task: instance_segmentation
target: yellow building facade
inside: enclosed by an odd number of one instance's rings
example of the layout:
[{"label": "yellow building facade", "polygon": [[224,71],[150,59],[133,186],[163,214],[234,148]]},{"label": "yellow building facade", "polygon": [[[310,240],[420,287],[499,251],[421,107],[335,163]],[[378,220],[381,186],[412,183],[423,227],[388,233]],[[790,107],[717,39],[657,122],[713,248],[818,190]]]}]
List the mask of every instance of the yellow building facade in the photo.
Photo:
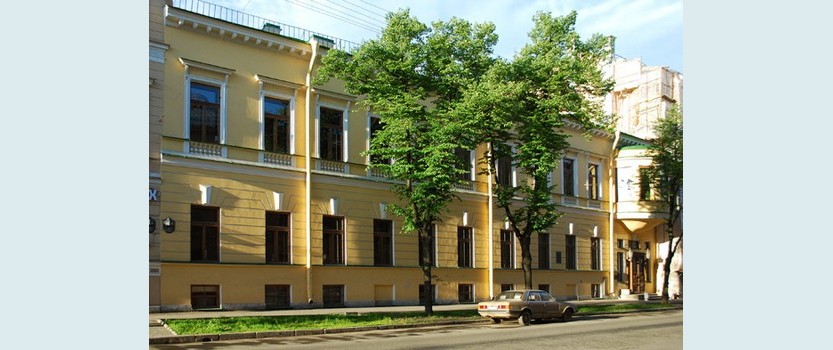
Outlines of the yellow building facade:
[{"label": "yellow building facade", "polygon": [[[390,204],[399,203],[387,179],[368,170],[367,150],[374,116],[356,106],[359,97],[347,94],[336,80],[322,87],[309,84],[322,57],[331,47],[348,48],[351,43],[199,1],[169,1],[163,9],[164,34],[161,131],[157,206],[151,210],[159,228],[158,311],[205,309],[249,309],[392,305],[417,305],[421,298],[422,273],[418,259],[420,248],[433,251],[434,303],[472,303],[489,298],[503,289],[523,287],[520,246],[514,237],[506,234],[503,217],[493,206],[488,176],[478,175],[476,156],[484,153],[485,145],[470,152],[471,180],[456,190],[460,199],[449,205],[446,217],[434,227],[434,246],[421,248],[415,234],[401,234],[402,220],[387,211]],[[631,280],[619,277],[620,270],[634,268],[616,260],[630,248],[619,241],[633,241],[631,231],[615,214],[616,186],[616,155],[621,144],[617,135],[595,131],[588,139],[577,129],[569,129],[573,136],[562,166],[551,174],[558,193],[552,195],[564,214],[550,232],[532,236],[533,284],[562,299],[613,297],[633,288]],[[657,243],[646,236],[636,251]],[[656,290],[650,277],[641,290],[652,292]]]}]

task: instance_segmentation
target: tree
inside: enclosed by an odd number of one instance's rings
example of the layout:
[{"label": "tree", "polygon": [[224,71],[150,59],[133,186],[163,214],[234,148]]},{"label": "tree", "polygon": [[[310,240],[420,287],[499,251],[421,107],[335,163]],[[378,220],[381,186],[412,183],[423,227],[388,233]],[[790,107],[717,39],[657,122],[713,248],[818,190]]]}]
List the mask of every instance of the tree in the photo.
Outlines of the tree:
[{"label": "tree", "polygon": [[[494,60],[490,56],[497,39],[493,24],[473,24],[454,17],[447,22],[437,21],[430,27],[409,16],[408,9],[387,15],[387,25],[379,38],[365,42],[352,53],[332,50],[323,58],[314,83],[321,84],[334,77],[343,81],[348,92],[363,96],[359,104],[380,116],[382,126],[373,136],[368,154],[373,159],[387,159],[393,162],[370,163],[370,167],[378,169],[393,181],[392,189],[405,204],[392,204],[390,208],[393,214],[404,218],[403,232],[417,232],[423,246],[428,247],[431,241],[429,233],[449,203],[455,198],[454,187],[460,180],[461,166],[454,152],[458,148],[472,148],[469,125],[450,112],[461,98],[463,89],[482,76]],[[432,259],[429,255],[429,249],[424,249],[419,261],[423,272],[423,286],[425,293],[425,313],[432,313]]]},{"label": "tree", "polygon": [[650,183],[652,191],[669,213],[665,225],[665,230],[669,238],[667,257],[663,262],[663,269],[664,273],[661,299],[663,303],[668,303],[669,299],[668,290],[672,259],[683,237],[683,233],[681,229],[678,239],[674,242],[674,228],[682,214],[683,208],[682,198],[683,180],[683,116],[680,106],[673,104],[666,117],[657,121],[653,128],[656,138],[652,140],[647,153],[652,159],[652,165],[645,170],[646,177]]},{"label": "tree", "polygon": [[[569,148],[568,135],[563,129],[567,123],[580,126],[587,132],[593,129],[611,129],[601,105],[603,97],[612,89],[612,82],[604,79],[599,67],[600,62],[608,58],[610,39],[597,34],[583,42],[575,30],[576,11],[559,18],[547,13],[539,12],[534,17],[534,26],[529,35],[531,40],[511,62],[496,61],[483,78],[470,85],[456,113],[471,117],[472,128],[478,130],[477,139],[488,143],[489,149],[481,160],[487,173],[494,177],[496,205],[502,209],[511,229],[520,242],[525,286],[532,289],[531,250],[531,235],[546,231],[555,224],[561,215],[552,197],[553,187],[549,183],[549,178],[558,164],[565,149]],[[526,180],[513,183],[504,177],[510,173],[498,170],[498,162],[508,165],[507,158],[511,158],[511,165],[526,176]]]}]

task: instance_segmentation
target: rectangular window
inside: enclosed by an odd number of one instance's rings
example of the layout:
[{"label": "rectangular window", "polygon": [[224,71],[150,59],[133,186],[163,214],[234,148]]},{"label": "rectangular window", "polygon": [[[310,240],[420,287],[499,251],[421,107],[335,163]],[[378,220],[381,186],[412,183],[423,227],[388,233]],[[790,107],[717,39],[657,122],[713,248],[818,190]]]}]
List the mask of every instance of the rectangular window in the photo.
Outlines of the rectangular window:
[{"label": "rectangular window", "polygon": [[588,170],[587,174],[588,176],[587,180],[588,186],[588,198],[596,200],[600,199],[599,198],[599,179],[598,175],[599,169],[599,165],[595,164],[588,164]]},{"label": "rectangular window", "polygon": [[325,216],[323,218],[323,260],[324,264],[344,264],[343,248],[344,240],[344,221],[343,217]]},{"label": "rectangular window", "polygon": [[389,220],[374,219],[374,266],[391,266],[393,262],[392,257],[393,252],[392,249],[392,240],[393,222]]},{"label": "rectangular window", "polygon": [[265,220],[266,236],[266,263],[286,264],[290,263],[290,229],[289,227],[290,217],[289,213],[275,212],[266,212]]},{"label": "rectangular window", "polygon": [[219,143],[220,117],[220,87],[196,82],[191,82],[189,107],[190,109],[190,141],[209,143]]},{"label": "rectangular window", "polygon": [[513,290],[514,289],[514,285],[512,284],[501,284],[501,292],[509,290]]},{"label": "rectangular window", "polygon": [[[382,122],[381,118],[373,116],[375,117],[370,117],[370,139],[371,149],[373,146],[373,140],[376,138],[376,134],[383,129],[384,125]],[[371,164],[391,164],[390,159],[385,159],[379,155],[371,155],[370,160]]]},{"label": "rectangular window", "polygon": [[473,267],[473,229],[470,227],[458,227],[458,231],[457,235],[458,241],[458,267]]},{"label": "rectangular window", "polygon": [[335,161],[343,161],[343,125],[342,121],[343,117],[343,111],[324,107],[320,107],[320,123],[319,142],[320,158]]},{"label": "rectangular window", "polygon": [[191,250],[190,254],[192,262],[219,262],[219,208],[191,205],[191,231],[190,235],[191,241]]},{"label": "rectangular window", "polygon": [[624,274],[624,270],[625,262],[624,253],[622,252],[617,252],[616,268],[615,272],[616,278],[616,280],[620,282],[624,282],[625,281]]},{"label": "rectangular window", "polygon": [[624,239],[619,239],[618,238],[617,243],[618,248],[626,248],[625,241]]},{"label": "rectangular window", "polygon": [[560,251],[556,251],[556,257],[555,255],[556,264],[562,264],[562,252]]},{"label": "rectangular window", "polygon": [[459,174],[459,178],[463,180],[470,181],[472,180],[472,172],[471,151],[460,148],[455,150],[455,154],[459,160],[459,163],[462,168],[460,169],[465,171],[463,172],[465,173]]},{"label": "rectangular window", "polygon": [[[420,305],[424,305],[426,299],[425,298],[426,294],[425,291],[425,286],[422,282],[419,286],[419,303]],[[431,286],[432,304],[436,304],[436,286],[437,285],[433,284]]]},{"label": "rectangular window", "polygon": [[509,187],[514,185],[513,182],[512,159],[511,154],[511,147],[507,145],[498,145],[496,151],[500,155],[496,162],[497,180],[498,185],[505,187]]},{"label": "rectangular window", "polygon": [[591,238],[591,270],[601,270],[601,257],[600,238]]},{"label": "rectangular window", "polygon": [[601,288],[600,284],[591,284],[591,297],[594,298],[601,298]]},{"label": "rectangular window", "polygon": [[472,284],[458,284],[458,302],[463,303],[474,303],[474,288]]},{"label": "rectangular window", "polygon": [[639,200],[651,200],[652,195],[651,190],[651,182],[647,172],[647,168],[640,168],[639,173],[640,178],[639,181]]},{"label": "rectangular window", "polygon": [[[428,249],[429,261],[430,266],[436,266],[435,262],[436,262],[435,248],[436,244],[435,226],[432,225],[428,231],[429,245]],[[418,244],[418,251],[419,255],[418,258],[418,262],[419,266],[423,266],[423,263],[422,259],[424,248],[422,240],[419,236],[417,236]]]},{"label": "rectangular window", "polygon": [[511,269],[515,266],[513,257],[514,257],[513,231],[507,230],[500,230],[500,234],[501,268],[507,269]]},{"label": "rectangular window", "polygon": [[550,237],[549,233],[538,233],[538,254],[539,260],[538,265],[539,269],[550,269]]},{"label": "rectangular window", "polygon": [[263,104],[264,122],[264,150],[270,152],[288,154],[290,149],[289,147],[290,133],[289,106],[289,102],[264,96]]},{"label": "rectangular window", "polygon": [[576,237],[572,235],[566,235],[566,245],[565,249],[566,259],[566,269],[572,270],[576,270]]},{"label": "rectangular window", "polygon": [[562,159],[563,177],[563,194],[567,196],[575,196],[575,189],[574,166],[574,159],[564,158]]},{"label": "rectangular window", "polygon": [[548,293],[550,292],[550,285],[548,284],[539,284],[538,287],[538,289],[544,291]]},{"label": "rectangular window", "polygon": [[290,285],[265,285],[265,305],[267,309],[273,309],[290,308]]},{"label": "rectangular window", "polygon": [[220,307],[219,298],[219,285],[191,285],[191,306],[193,310],[204,309],[214,309]]},{"label": "rectangular window", "polygon": [[323,285],[323,307],[344,307],[344,285]]}]

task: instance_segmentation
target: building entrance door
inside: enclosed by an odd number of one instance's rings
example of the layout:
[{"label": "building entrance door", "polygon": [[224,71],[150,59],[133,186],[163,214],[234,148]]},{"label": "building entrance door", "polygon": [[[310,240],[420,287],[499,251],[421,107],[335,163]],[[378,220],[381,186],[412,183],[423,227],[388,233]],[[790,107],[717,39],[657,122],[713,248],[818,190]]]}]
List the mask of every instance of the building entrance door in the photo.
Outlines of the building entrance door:
[{"label": "building entrance door", "polygon": [[630,264],[631,276],[630,285],[630,289],[631,293],[635,294],[644,293],[645,291],[646,264],[645,257],[645,253],[638,253],[634,252]]}]

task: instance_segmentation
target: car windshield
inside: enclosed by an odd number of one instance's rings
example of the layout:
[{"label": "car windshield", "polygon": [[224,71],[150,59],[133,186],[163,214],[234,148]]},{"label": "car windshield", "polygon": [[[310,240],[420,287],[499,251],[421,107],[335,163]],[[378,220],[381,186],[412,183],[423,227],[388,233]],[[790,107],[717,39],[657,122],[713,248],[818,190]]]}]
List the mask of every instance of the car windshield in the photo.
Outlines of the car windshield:
[{"label": "car windshield", "polygon": [[523,293],[524,292],[503,292],[496,296],[495,296],[494,300],[521,300]]}]

